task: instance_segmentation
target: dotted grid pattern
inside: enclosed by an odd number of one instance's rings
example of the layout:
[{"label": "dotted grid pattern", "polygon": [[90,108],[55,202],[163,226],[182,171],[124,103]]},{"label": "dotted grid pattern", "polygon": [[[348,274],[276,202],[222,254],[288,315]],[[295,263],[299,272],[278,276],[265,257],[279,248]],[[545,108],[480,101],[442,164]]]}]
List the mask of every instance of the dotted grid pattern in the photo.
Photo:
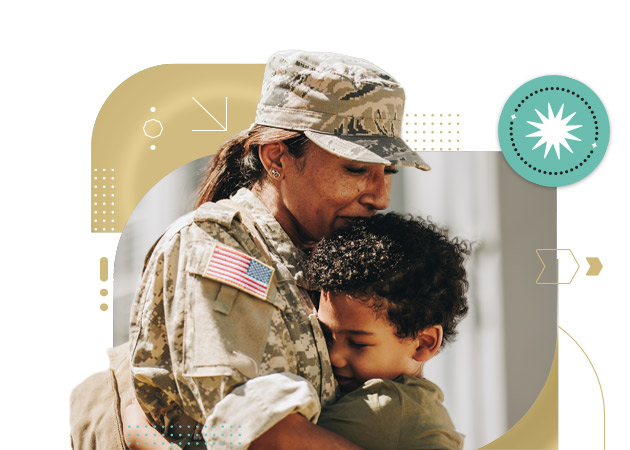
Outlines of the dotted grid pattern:
[{"label": "dotted grid pattern", "polygon": [[115,187],[115,168],[108,169],[104,168],[100,169],[94,168],[92,174],[92,232],[110,232],[115,230],[115,208],[116,204]]},{"label": "dotted grid pattern", "polygon": [[[206,443],[202,438],[202,433],[192,433],[200,427],[195,425],[194,430],[190,430],[187,434],[185,428],[183,431],[181,425],[177,428],[171,424],[169,433],[165,430],[165,426],[161,426],[162,431],[161,436],[168,437],[176,444],[180,446],[200,446],[205,447]],[[140,441],[144,441],[144,445],[158,445],[157,441],[149,442],[151,437],[157,437],[159,432],[157,426],[152,426],[144,425],[144,430],[140,431],[140,425],[133,426],[127,425],[128,431],[127,436],[128,440],[127,445],[131,445],[130,441],[135,440],[137,445],[140,445]],[[242,442],[238,442],[238,438],[241,437],[241,425],[236,426],[232,425],[227,426],[223,425],[219,428],[213,425],[212,436],[214,437],[221,436],[219,437],[230,438],[229,441],[225,439],[217,445],[221,446],[228,446],[237,447],[242,446]],[[190,440],[177,442],[177,439],[191,438],[196,442],[191,442]],[[208,437],[210,433],[203,432],[203,436]],[[160,445],[166,445],[166,442],[160,442]],[[216,447],[216,441],[211,444]],[[187,429],[192,428],[188,424]],[[202,428],[207,429],[205,425]],[[130,430],[135,427],[135,430]]]},{"label": "dotted grid pattern", "polygon": [[408,145],[414,150],[431,151],[460,151],[460,114],[456,113],[409,113],[405,114],[403,138]]},{"label": "dotted grid pattern", "polygon": [[[571,168],[561,171],[547,171],[537,167],[526,160],[514,143],[513,130],[514,121],[510,121],[510,139],[513,150],[523,163],[533,170],[544,175],[560,175],[567,174],[582,167],[594,153],[596,146],[593,147],[586,156],[583,161]],[[541,88],[532,92],[519,102],[514,111],[516,114],[527,100],[544,91],[557,90],[569,93],[575,96],[587,106],[595,126],[593,127],[596,131],[594,140],[598,142],[599,134],[599,128],[596,114],[592,107],[588,103],[580,94],[572,90],[556,87],[546,86],[548,87]]]}]

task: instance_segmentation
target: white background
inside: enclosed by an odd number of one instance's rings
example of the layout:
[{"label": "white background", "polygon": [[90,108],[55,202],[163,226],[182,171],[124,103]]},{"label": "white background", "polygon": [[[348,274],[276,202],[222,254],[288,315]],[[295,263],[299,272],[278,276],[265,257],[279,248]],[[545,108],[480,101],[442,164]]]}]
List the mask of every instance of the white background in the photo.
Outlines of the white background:
[{"label": "white background", "polygon": [[[24,448],[69,448],[68,397],[73,386],[108,363],[103,350],[111,344],[111,310],[101,312],[99,289],[109,286],[98,279],[100,256],[113,256],[118,236],[90,234],[90,148],[92,127],[102,103],[121,82],[142,69],[164,63],[264,63],[271,52],[289,48],[331,51],[364,57],[389,70],[406,88],[410,109],[462,113],[462,150],[498,150],[496,128],[503,103],[518,86],[532,78],[552,74],[567,75],[586,83],[598,94],[607,109],[611,124],[611,141],[602,163],[589,177],[570,187],[558,189],[558,248],[571,248],[582,265],[573,283],[560,289],[559,324],[581,345],[597,371],[606,401],[606,444],[609,449],[627,448],[627,405],[630,401],[627,358],[629,298],[624,284],[628,274],[626,223],[629,158],[624,135],[629,118],[627,44],[630,40],[627,12],[610,2],[355,2],[323,1],[302,3],[287,2],[222,5],[216,2],[115,1],[97,3],[61,2],[29,2],[3,7],[0,21],[1,55],[0,140],[3,159],[0,178],[2,204],[0,276],[2,367],[2,415],[3,445]],[[590,363],[573,341],[560,332],[560,449],[604,449],[602,396]],[[599,277],[585,277],[587,256],[598,256],[605,266]]]}]

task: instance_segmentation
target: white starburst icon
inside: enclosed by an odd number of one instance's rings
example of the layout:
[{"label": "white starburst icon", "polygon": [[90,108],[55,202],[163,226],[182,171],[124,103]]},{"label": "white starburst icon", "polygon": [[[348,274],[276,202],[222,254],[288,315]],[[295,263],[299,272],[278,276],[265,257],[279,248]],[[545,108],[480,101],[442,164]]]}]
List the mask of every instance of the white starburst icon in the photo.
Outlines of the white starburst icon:
[{"label": "white starburst icon", "polygon": [[568,125],[568,122],[572,119],[576,112],[563,119],[562,117],[564,104],[560,107],[560,109],[555,117],[549,102],[548,104],[548,117],[543,116],[538,110],[535,110],[541,120],[542,123],[528,121],[529,124],[539,129],[539,131],[530,134],[525,137],[540,137],[540,139],[532,149],[533,150],[546,143],[544,158],[546,157],[551,147],[553,146],[557,155],[560,160],[560,144],[572,153],[573,152],[566,140],[573,140],[580,141],[582,140],[570,134],[570,131],[582,127],[582,125]]}]

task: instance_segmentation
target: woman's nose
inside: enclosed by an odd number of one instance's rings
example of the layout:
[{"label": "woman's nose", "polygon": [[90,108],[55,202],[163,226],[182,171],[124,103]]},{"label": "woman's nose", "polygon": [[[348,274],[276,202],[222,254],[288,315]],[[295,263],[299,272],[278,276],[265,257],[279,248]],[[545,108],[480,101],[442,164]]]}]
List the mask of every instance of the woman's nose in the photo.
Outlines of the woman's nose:
[{"label": "woman's nose", "polygon": [[373,169],[364,193],[360,202],[374,210],[383,210],[389,205],[391,189],[391,176],[386,176],[385,171],[385,166],[378,166],[373,168]]}]

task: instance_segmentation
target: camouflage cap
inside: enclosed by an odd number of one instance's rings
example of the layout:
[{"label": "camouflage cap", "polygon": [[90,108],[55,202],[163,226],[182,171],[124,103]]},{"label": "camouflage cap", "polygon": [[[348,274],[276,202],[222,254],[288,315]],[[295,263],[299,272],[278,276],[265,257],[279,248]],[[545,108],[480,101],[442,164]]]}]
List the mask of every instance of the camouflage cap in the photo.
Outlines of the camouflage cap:
[{"label": "camouflage cap", "polygon": [[338,156],[360,162],[393,165],[413,166],[423,170],[431,170],[417,152],[410,149],[401,138],[401,128],[405,96],[403,88],[394,78],[378,67],[363,59],[332,53],[320,53],[291,50],[273,54],[266,65],[261,96],[257,109],[255,123],[268,126],[301,131],[313,142],[324,149]]}]

